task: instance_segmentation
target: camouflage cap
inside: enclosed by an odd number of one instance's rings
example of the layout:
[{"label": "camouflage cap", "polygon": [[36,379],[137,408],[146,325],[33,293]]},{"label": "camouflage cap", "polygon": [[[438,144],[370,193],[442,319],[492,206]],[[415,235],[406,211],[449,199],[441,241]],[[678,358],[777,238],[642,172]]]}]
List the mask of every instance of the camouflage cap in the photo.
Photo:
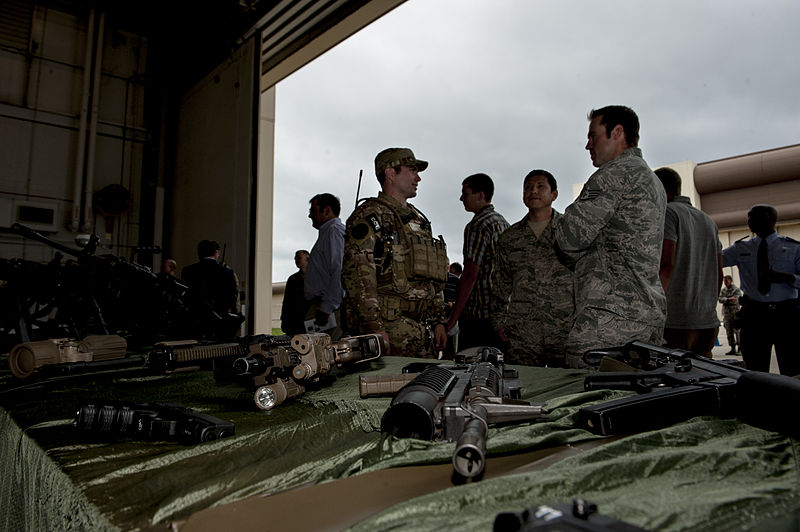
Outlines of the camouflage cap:
[{"label": "camouflage cap", "polygon": [[425,170],[428,166],[428,162],[416,159],[411,149],[407,148],[387,148],[379,153],[375,159],[375,168],[376,176],[380,177],[385,169],[400,166],[405,166],[414,167],[419,171]]}]

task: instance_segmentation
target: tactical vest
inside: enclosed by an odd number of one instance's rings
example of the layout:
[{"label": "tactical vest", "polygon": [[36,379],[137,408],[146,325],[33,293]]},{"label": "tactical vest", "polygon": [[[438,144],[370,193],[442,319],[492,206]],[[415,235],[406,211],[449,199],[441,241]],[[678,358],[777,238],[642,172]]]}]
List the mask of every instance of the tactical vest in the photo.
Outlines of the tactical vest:
[{"label": "tactical vest", "polygon": [[[398,294],[405,294],[409,289],[411,283],[422,281],[433,281],[437,290],[441,290],[447,278],[448,260],[445,243],[443,237],[435,238],[429,233],[430,223],[420,211],[410,205],[415,215],[412,219],[405,219],[388,203],[378,198],[374,198],[391,211],[382,213],[378,226],[372,221],[373,227],[383,247],[382,253],[376,252],[376,261],[382,261],[391,271],[391,279],[392,291]],[[418,220],[424,221],[421,225]]]}]

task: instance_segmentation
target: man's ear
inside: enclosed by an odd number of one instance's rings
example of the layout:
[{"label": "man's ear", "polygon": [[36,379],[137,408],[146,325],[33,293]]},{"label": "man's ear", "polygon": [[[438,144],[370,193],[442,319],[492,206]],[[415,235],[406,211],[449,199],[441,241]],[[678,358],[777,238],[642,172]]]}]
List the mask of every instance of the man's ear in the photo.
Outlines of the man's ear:
[{"label": "man's ear", "polygon": [[554,190],[553,192],[552,190],[552,200],[555,201],[557,199],[558,195],[558,190]]},{"label": "man's ear", "polygon": [[621,137],[624,141],[624,130],[621,124],[617,124],[612,130],[612,138],[615,140],[619,140]]}]

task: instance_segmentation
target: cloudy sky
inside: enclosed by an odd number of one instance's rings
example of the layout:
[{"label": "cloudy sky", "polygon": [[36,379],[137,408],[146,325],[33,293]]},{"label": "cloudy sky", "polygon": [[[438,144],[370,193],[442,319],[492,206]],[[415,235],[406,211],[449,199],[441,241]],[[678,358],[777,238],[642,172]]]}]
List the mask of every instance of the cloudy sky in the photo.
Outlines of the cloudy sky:
[{"label": "cloudy sky", "polygon": [[642,124],[640,146],[651,167],[690,160],[700,162],[800,143],[800,3],[796,0],[603,0],[410,0],[277,85],[273,282],[284,281],[294,270],[294,250],[311,248],[318,235],[307,217],[310,196],[330,191],[341,199],[343,222],[354,208],[359,171],[363,169],[360,197],[375,196],[379,189],[373,166],[374,155],[389,146],[410,146],[418,157],[430,162],[412,202],[430,218],[435,233],[444,235],[451,261],[462,261],[463,227],[471,218],[459,201],[461,179],[472,173],[485,172],[495,180],[494,205],[512,224],[527,213],[521,199],[523,176],[533,168],[546,168],[556,176],[561,194],[554,206],[562,212],[572,199],[572,184],[584,182],[594,169],[585,148],[588,110],[610,104],[625,104],[636,110]]}]

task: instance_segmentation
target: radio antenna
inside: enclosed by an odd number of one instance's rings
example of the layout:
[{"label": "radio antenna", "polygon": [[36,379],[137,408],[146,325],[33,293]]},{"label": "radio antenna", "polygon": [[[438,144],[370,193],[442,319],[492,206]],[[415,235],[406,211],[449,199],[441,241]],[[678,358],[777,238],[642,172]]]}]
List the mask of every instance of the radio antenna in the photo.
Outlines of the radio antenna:
[{"label": "radio antenna", "polygon": [[363,173],[363,169],[360,169],[359,173],[358,182],[357,192],[355,200],[355,208],[359,207],[358,206],[359,197],[360,193],[360,189]]}]

